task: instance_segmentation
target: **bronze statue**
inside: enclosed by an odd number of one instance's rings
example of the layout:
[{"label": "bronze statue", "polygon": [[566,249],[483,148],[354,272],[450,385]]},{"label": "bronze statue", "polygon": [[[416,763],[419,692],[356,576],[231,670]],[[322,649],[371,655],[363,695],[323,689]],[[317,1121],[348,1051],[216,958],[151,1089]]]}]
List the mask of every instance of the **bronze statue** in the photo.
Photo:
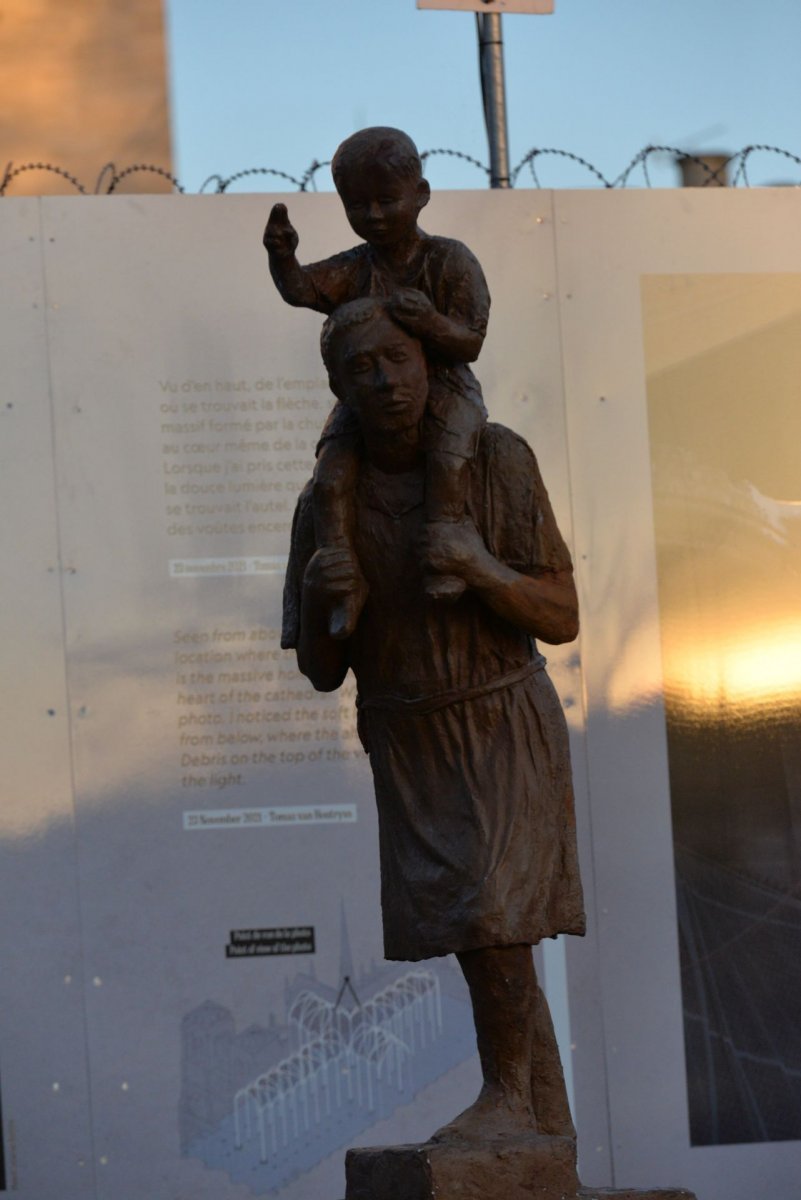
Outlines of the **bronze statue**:
[{"label": "bronze statue", "polygon": [[[296,649],[299,668],[319,691],[336,690],[351,669],[357,678],[359,733],[372,765],[378,810],[385,955],[411,961],[455,953],[470,989],[483,1081],[478,1100],[420,1147],[350,1152],[348,1159],[348,1200],[404,1200],[451,1192],[467,1200],[529,1195],[548,1200],[577,1195],[575,1135],[548,1008],[534,974],[531,947],[544,937],[585,932],[566,724],[535,639],[554,644],[571,641],[579,630],[571,559],[558,530],[533,453],[514,432],[485,420],[479,388],[465,362],[481,348],[489,302],[480,267],[459,242],[432,249],[415,222],[429,190],[415,168],[396,170],[391,154],[408,154],[405,134],[383,129],[365,131],[342,145],[334,161],[335,178],[347,209],[358,193],[366,215],[348,216],[368,245],[305,269],[295,261],[296,236],[281,205],[274,208],[265,235],[273,275],[285,299],[330,313],[322,331],[322,353],[337,404],[326,428],[315,476],[297,503],[285,589],[283,645]],[[443,264],[451,254],[471,269],[454,273],[462,286],[458,308]],[[365,172],[337,174],[337,161],[350,164],[350,142]],[[460,438],[472,421],[471,433],[453,451],[443,448],[458,426]],[[377,165],[360,158],[366,146],[378,153]],[[446,578],[448,605],[432,581]]]},{"label": "bronze statue", "polygon": [[[385,954],[392,959],[414,960],[456,952],[471,990],[485,1081],[480,1100],[441,1134],[476,1138],[534,1125],[548,1133],[573,1134],[546,1005],[536,985],[529,946],[544,936],[584,931],[566,731],[560,705],[531,639],[565,642],[577,633],[577,609],[570,560],[556,526],[533,456],[523,441],[499,425],[486,426],[469,473],[466,520],[450,523],[426,521],[424,422],[429,383],[423,345],[396,322],[386,303],[369,297],[338,308],[323,327],[323,352],[333,391],[358,421],[363,448],[354,495],[356,551],[370,588],[354,634],[347,642],[331,638],[326,619],[328,598],[350,593],[356,569],[348,550],[316,544],[313,487],[299,501],[286,586],[284,642],[297,648],[299,667],[318,690],[335,690],[351,667],[358,681],[360,733],[371,760],[379,809]],[[433,570],[460,577],[468,590],[452,608],[430,602],[423,580]],[[531,1071],[538,1077],[532,1100]]]}]

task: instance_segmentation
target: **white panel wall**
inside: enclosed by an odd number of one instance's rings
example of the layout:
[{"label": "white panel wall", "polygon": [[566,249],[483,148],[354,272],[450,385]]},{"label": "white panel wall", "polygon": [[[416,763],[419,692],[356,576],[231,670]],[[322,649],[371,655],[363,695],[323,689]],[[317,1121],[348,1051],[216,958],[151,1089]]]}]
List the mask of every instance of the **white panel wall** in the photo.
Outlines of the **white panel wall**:
[{"label": "white panel wall", "polygon": [[[337,992],[345,964],[363,989],[379,987],[380,933],[374,815],[369,773],[353,737],[349,698],[286,698],[302,687],[290,656],[275,652],[287,521],[329,403],[316,346],[320,317],[283,306],[271,286],[259,242],[271,197],[4,199],[0,211],[5,386],[2,400],[3,726],[6,796],[0,819],[0,886],[8,918],[0,932],[0,1063],[7,1183],[22,1199],[242,1196],[266,1191],[268,1176],[231,1151],[232,1117],[214,1113],[225,1070],[214,1062],[230,1020],[239,1056],[285,1031],[287,984]],[[490,332],[477,368],[491,416],[519,430],[536,449],[563,530],[573,546],[582,602],[582,659],[572,646],[548,654],[571,728],[589,934],[566,947],[571,1013],[563,1012],[561,947],[547,947],[544,970],[571,1059],[583,1176],[590,1184],[695,1187],[702,1200],[745,1200],[763,1194],[791,1200],[801,1169],[799,1143],[689,1148],[664,719],[652,689],[640,704],[637,691],[660,670],[639,280],[646,273],[801,270],[799,196],[790,190],[767,193],[464,193],[435,196],[425,228],[461,237],[483,261],[493,298]],[[410,1103],[375,1112],[347,1142],[418,1141],[472,1097],[478,1070],[463,1037],[464,992],[446,965],[438,983],[450,997],[449,1066]],[[342,1151],[321,1141],[272,1180],[284,1200],[335,1200],[342,1191]],[[306,261],[352,243],[335,196],[286,196]],[[224,954],[232,930],[315,927],[317,953],[242,961]],[[241,701],[219,673],[249,648],[262,655],[238,664],[262,672]],[[264,809],[322,804],[340,815],[283,828]],[[183,1155],[181,1137],[207,1118],[229,1132]],[[253,731],[261,741],[231,744],[217,736]]]}]

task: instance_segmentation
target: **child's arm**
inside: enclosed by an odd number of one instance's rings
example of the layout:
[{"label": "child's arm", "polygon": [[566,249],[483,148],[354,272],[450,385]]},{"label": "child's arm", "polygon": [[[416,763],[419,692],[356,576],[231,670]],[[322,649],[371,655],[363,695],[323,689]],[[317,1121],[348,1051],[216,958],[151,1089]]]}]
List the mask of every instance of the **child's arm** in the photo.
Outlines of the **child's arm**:
[{"label": "child's arm", "polygon": [[432,302],[423,292],[413,288],[400,288],[393,293],[389,303],[392,313],[406,329],[446,358],[456,362],[472,362],[478,358],[484,339],[484,332],[472,328],[456,318],[439,312]]},{"label": "child's arm", "polygon": [[479,262],[466,246],[452,239],[435,237],[428,240],[429,256],[425,291],[402,287],[394,295],[391,302],[396,319],[441,357],[454,363],[466,363],[474,361],[480,353],[486,333],[490,304],[488,287]]},{"label": "child's arm", "polygon": [[325,312],[331,311],[323,306],[317,288],[307,269],[298,262],[295,252],[299,242],[298,234],[290,222],[286,206],[280,203],[273,206],[264,232],[263,243],[268,254],[270,272],[277,289],[284,300],[292,306],[306,307]]}]

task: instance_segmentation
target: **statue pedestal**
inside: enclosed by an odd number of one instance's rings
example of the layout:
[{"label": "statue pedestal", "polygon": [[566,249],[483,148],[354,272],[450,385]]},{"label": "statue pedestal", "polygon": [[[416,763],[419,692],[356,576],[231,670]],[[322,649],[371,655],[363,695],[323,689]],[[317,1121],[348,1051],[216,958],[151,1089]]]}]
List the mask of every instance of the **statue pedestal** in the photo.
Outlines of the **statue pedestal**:
[{"label": "statue pedestal", "polygon": [[346,1156],[346,1200],[696,1200],[692,1194],[682,1189],[632,1190],[582,1188],[577,1177],[575,1143],[569,1139],[533,1134],[528,1138],[478,1146],[453,1142],[369,1148],[349,1151]]},{"label": "statue pedestal", "polygon": [[582,1187],[578,1193],[579,1200],[696,1200],[695,1194],[683,1189],[609,1189],[605,1188],[597,1189]]},{"label": "statue pedestal", "polygon": [[575,1144],[569,1139],[533,1134],[529,1137],[479,1146],[458,1142],[430,1143],[349,1151],[346,1156],[347,1200],[488,1200],[496,1196],[501,1200],[556,1200],[576,1196],[579,1186],[575,1162]]}]

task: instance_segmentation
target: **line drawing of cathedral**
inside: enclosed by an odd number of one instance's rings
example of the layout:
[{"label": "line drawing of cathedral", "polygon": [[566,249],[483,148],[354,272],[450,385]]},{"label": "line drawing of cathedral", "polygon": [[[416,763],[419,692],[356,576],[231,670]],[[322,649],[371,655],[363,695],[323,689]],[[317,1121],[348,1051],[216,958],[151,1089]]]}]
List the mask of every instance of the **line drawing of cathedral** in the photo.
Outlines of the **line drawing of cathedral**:
[{"label": "line drawing of cathedral", "polygon": [[424,964],[382,963],[354,973],[343,904],[341,916],[340,977],[336,988],[317,979],[312,968],[285,984],[283,1020],[269,1012],[267,1026],[254,1026],[237,1033],[233,1014],[224,1006],[208,1000],[187,1014],[182,1021],[180,1120],[182,1156],[201,1159],[208,1168],[225,1171],[232,1180],[246,1184],[255,1194],[276,1193],[375,1124],[391,1116],[435,1080],[476,1053],[475,1040],[468,995],[453,961],[441,958]]}]

